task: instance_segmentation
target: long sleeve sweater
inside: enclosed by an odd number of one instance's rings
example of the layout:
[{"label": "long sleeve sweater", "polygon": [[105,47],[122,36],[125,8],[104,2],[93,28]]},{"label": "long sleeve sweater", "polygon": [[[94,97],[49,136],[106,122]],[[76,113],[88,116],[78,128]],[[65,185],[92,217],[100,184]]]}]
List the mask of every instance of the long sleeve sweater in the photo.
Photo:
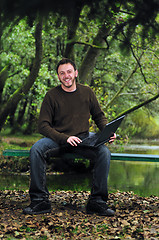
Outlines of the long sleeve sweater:
[{"label": "long sleeve sweater", "polygon": [[72,92],[67,92],[62,89],[61,86],[58,86],[49,90],[45,96],[41,107],[38,126],[40,133],[45,136],[52,139],[56,142],[60,144],[66,143],[67,139],[71,136],[76,136],[82,133],[85,133],[89,131],[89,120],[91,115],[92,117],[98,127],[101,131],[107,122],[106,118],[103,111],[102,111],[95,95],[91,88],[77,83],[76,91]]}]

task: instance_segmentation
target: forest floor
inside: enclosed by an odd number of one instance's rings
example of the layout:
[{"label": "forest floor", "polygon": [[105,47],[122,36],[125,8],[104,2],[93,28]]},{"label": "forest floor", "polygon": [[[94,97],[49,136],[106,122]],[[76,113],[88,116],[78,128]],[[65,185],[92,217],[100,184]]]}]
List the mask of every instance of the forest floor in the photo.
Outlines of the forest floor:
[{"label": "forest floor", "polygon": [[[159,197],[153,196],[147,197],[143,197],[136,195],[132,192],[120,192],[110,193],[108,203],[110,207],[116,211],[115,217],[108,217],[86,214],[85,210],[85,206],[90,193],[89,191],[50,191],[50,199],[52,206],[52,210],[50,214],[30,215],[24,215],[22,209],[29,204],[29,195],[28,191],[18,190],[0,190],[0,239],[70,239],[122,239],[150,239],[155,240],[159,239]],[[6,138],[1,140],[1,146],[0,150],[21,146],[23,148],[29,148],[32,144],[34,140],[24,140],[17,138]],[[3,164],[8,162],[1,156]],[[9,171],[10,171],[13,165],[9,165]],[[8,165],[4,165],[6,169]]]},{"label": "forest floor", "polygon": [[109,206],[116,209],[116,213],[114,217],[108,217],[86,214],[85,209],[85,205],[89,195],[89,192],[63,191],[50,192],[50,200],[52,205],[52,209],[51,213],[36,215],[24,215],[22,209],[29,204],[29,196],[28,191],[19,191],[5,190],[0,192],[0,239],[151,239],[155,240],[159,239],[159,197],[152,196],[150,197],[141,197],[136,195],[131,192],[118,192],[109,194]]}]

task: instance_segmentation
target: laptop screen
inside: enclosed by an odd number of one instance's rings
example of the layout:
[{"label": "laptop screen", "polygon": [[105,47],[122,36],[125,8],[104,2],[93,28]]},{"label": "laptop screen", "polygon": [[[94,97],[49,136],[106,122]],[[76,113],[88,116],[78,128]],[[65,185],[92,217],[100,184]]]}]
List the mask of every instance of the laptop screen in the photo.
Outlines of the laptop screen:
[{"label": "laptop screen", "polygon": [[107,124],[106,124],[105,128],[104,128],[99,136],[99,137],[95,145],[96,146],[98,146],[109,141],[109,139],[116,131],[121,123],[125,116],[125,115],[122,116],[112,121]]}]

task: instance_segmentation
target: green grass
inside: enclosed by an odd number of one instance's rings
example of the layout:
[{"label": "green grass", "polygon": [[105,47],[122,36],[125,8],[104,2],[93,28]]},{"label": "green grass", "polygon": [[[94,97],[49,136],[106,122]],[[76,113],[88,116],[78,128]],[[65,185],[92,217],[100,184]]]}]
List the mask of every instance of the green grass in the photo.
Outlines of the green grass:
[{"label": "green grass", "polygon": [[26,135],[21,134],[23,133],[19,133],[12,135],[14,134],[5,134],[4,131],[1,135],[0,140],[0,152],[1,152],[6,149],[22,149],[27,150],[25,149],[30,149],[32,145],[42,137],[40,134]]}]

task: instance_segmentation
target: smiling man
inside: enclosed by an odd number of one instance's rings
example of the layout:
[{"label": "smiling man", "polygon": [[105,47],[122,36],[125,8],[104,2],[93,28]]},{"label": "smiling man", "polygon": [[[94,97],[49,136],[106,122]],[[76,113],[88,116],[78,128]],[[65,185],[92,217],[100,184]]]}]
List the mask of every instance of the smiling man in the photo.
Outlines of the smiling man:
[{"label": "smiling man", "polygon": [[[44,99],[41,108],[39,119],[39,132],[45,136],[33,145],[30,152],[31,180],[29,193],[30,193],[31,204],[22,211],[26,214],[37,214],[51,212],[51,205],[49,199],[49,193],[46,184],[46,163],[44,159],[44,154],[47,150],[59,147],[66,143],[76,148],[81,143],[83,138],[87,136],[92,136],[95,134],[89,132],[89,120],[91,115],[99,130],[102,130],[107,122],[107,120],[100,106],[94,93],[90,87],[77,83],[76,80],[78,73],[75,63],[69,59],[62,59],[58,64],[56,69],[60,85],[49,90]],[[111,155],[109,149],[103,144],[96,149],[96,156],[93,174],[93,180],[91,192],[86,208],[86,212],[89,214],[95,213],[99,215],[110,216],[114,216],[114,211],[108,208],[107,203],[108,196],[107,185],[107,181],[110,163],[110,157]],[[116,134],[110,139],[110,143],[114,141]]]},{"label": "smiling man", "polygon": [[71,92],[76,90],[76,79],[75,79],[78,75],[78,71],[74,69],[74,66],[69,63],[67,64],[59,65],[59,67],[57,69],[58,79],[60,80],[61,84],[61,86],[64,91]]}]

